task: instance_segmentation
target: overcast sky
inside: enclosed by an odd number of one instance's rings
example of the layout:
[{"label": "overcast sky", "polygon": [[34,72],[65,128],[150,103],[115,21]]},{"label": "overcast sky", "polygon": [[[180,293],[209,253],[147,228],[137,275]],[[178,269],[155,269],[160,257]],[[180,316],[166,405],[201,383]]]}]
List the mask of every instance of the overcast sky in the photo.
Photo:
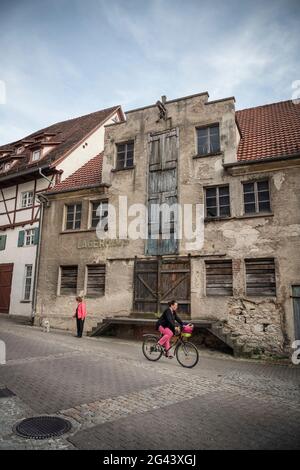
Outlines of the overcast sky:
[{"label": "overcast sky", "polygon": [[235,95],[237,109],[291,99],[293,81],[300,80],[299,52],[300,22],[300,0],[264,0],[258,1],[226,0],[15,0],[0,0],[0,145],[21,138],[34,131],[56,122],[118,104],[122,105],[124,110],[151,104],[165,94],[170,99],[208,90],[211,100]]}]

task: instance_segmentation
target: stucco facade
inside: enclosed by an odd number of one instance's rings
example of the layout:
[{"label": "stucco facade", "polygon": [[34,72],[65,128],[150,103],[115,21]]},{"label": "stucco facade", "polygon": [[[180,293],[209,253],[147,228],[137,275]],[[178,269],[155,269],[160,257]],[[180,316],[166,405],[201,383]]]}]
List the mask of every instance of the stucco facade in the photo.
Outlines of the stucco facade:
[{"label": "stucco facade", "polygon": [[[283,354],[288,352],[295,337],[293,303],[291,296],[293,285],[300,285],[300,215],[299,211],[300,193],[299,179],[300,175],[299,158],[270,160],[237,164],[237,150],[241,136],[236,121],[234,97],[209,103],[207,93],[196,95],[164,103],[167,113],[166,119],[159,119],[158,107],[154,105],[126,113],[126,122],[106,126],[102,176],[102,186],[79,191],[72,191],[49,195],[49,207],[45,207],[42,234],[37,300],[37,317],[49,317],[53,326],[72,328],[72,317],[75,307],[74,296],[59,295],[59,270],[61,265],[78,265],[77,295],[86,295],[86,265],[102,263],[106,265],[105,294],[96,298],[86,297],[88,313],[87,330],[106,317],[132,314],[134,299],[134,259],[147,259],[146,241],[142,239],[101,242],[88,224],[91,199],[108,199],[110,204],[119,207],[119,196],[127,196],[128,207],[137,203],[148,205],[149,157],[149,137],[175,128],[178,136],[177,197],[179,204],[205,204],[205,188],[229,184],[230,204],[230,215],[204,220],[204,245],[199,249],[191,249],[183,236],[173,257],[190,257],[190,318],[215,320],[222,323],[222,334],[229,335],[247,354],[255,351],[274,354]],[[274,259],[276,290],[275,295],[247,295],[245,263],[247,259]],[[215,260],[232,260],[232,295],[207,295],[206,262]],[[267,213],[244,214],[243,183],[268,179],[271,208]],[[197,155],[197,128],[219,123],[220,147],[218,152],[204,156]],[[80,230],[66,233],[63,229],[63,213],[65,204],[83,201],[82,226]],[[116,143],[134,141],[134,165],[129,169],[116,171]]]}]

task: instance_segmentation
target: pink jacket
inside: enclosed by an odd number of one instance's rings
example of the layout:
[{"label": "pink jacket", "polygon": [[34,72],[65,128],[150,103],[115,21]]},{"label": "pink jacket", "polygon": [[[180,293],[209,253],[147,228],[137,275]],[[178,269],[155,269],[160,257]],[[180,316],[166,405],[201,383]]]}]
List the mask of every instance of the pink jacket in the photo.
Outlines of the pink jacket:
[{"label": "pink jacket", "polygon": [[87,314],[86,307],[85,303],[82,302],[78,304],[78,318],[81,319],[85,319]]}]

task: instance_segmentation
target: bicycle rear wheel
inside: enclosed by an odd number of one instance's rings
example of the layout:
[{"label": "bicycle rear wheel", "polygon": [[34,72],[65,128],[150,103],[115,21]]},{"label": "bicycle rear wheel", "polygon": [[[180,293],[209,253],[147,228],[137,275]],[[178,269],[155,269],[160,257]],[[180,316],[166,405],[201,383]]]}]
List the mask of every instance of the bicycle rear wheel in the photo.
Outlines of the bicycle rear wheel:
[{"label": "bicycle rear wheel", "polygon": [[189,342],[182,342],[176,349],[176,357],[181,366],[188,368],[192,368],[193,367],[198,363],[199,359],[199,354],[197,349],[195,345]]},{"label": "bicycle rear wheel", "polygon": [[155,361],[159,360],[162,355],[162,351],[157,346],[157,342],[159,338],[154,336],[152,337],[147,337],[144,341],[142,346],[142,350],[144,355],[147,359],[151,361]]}]

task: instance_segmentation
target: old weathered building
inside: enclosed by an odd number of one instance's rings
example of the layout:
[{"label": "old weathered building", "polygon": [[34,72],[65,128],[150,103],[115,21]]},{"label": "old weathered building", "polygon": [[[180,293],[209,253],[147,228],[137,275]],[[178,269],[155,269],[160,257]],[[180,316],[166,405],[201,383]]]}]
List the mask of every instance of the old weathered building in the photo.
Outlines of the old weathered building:
[{"label": "old weathered building", "polygon": [[[287,354],[295,338],[300,338],[299,317],[300,263],[300,183],[300,106],[289,101],[236,111],[234,97],[209,102],[207,92],[170,101],[163,98],[157,104],[126,112],[126,121],[106,126],[104,154],[93,162],[102,174],[93,178],[94,169],[85,167],[46,194],[49,202],[45,204],[37,298],[37,317],[48,316],[53,326],[71,328],[75,294],[85,296],[89,313],[88,330],[106,317],[122,316],[141,317],[160,311],[172,297],[177,299],[182,312],[193,319],[206,320],[212,323],[211,330],[238,352],[248,353]],[[155,203],[204,205],[204,244],[195,248],[185,236],[176,240],[177,215],[166,226],[164,220],[149,215],[149,226],[158,235],[155,240],[123,238],[98,240],[95,228],[98,220],[106,216],[107,204],[120,208],[120,196],[127,197],[127,207],[140,203],[149,208]],[[171,225],[171,236],[165,240],[163,234]],[[102,210],[95,213],[100,202]],[[124,232],[124,220],[120,226]]]}]

